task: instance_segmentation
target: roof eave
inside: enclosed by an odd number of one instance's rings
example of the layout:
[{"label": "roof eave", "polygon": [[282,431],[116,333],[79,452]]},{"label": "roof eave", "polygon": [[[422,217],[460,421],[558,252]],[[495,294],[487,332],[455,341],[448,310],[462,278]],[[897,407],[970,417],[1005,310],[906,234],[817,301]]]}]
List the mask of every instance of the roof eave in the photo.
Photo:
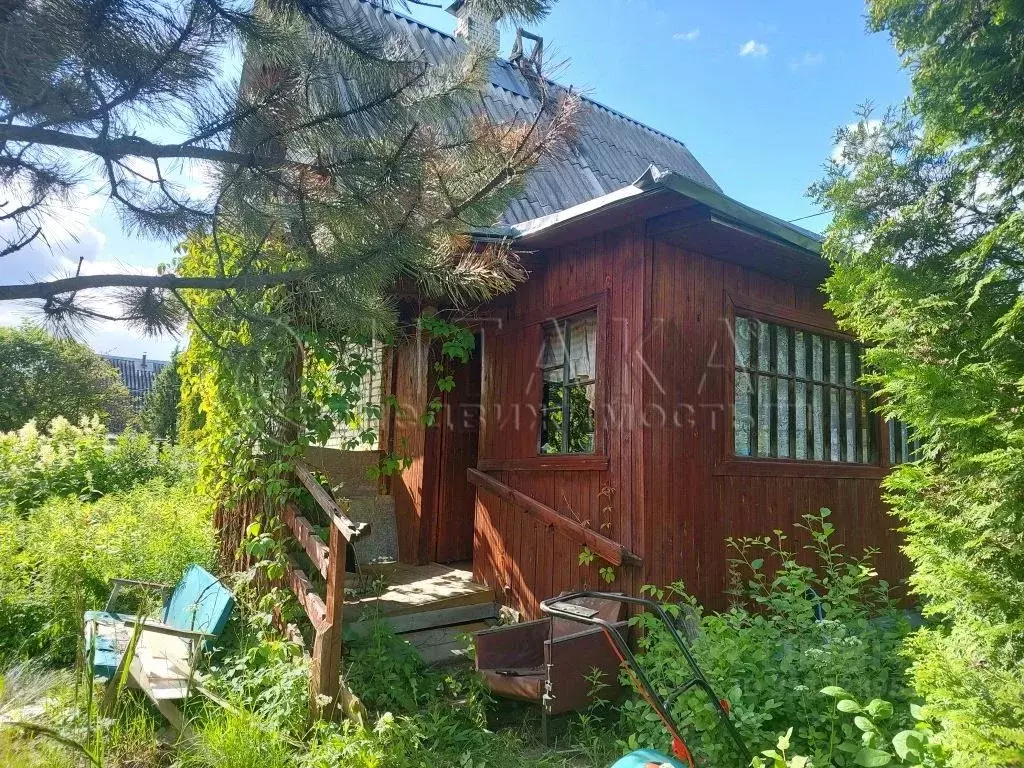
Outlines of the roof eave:
[{"label": "roof eave", "polygon": [[589,219],[604,215],[616,209],[632,205],[657,193],[670,192],[705,206],[720,217],[740,228],[777,242],[815,260],[821,259],[821,238],[813,233],[780,220],[737,201],[718,191],[710,188],[672,171],[663,172],[651,165],[646,172],[632,184],[610,193],[555,213],[509,226],[481,227],[470,230],[472,237],[481,240],[514,240],[517,244],[528,245],[542,235],[549,236],[570,225],[577,225]]},{"label": "roof eave", "polygon": [[652,165],[633,185],[643,190],[668,189],[706,206],[713,211],[739,225],[817,258],[821,257],[821,237],[762,212],[733,199],[724,194],[693,181],[672,171],[662,172]]}]

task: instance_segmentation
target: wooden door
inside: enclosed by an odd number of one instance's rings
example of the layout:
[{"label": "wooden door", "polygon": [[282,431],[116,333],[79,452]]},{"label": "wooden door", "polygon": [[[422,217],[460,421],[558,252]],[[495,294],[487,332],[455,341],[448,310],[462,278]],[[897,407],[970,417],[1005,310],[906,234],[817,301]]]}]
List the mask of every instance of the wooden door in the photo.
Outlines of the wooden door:
[{"label": "wooden door", "polygon": [[480,422],[481,370],[480,337],[472,358],[467,364],[456,364],[454,372],[455,388],[446,395],[439,432],[440,439],[435,533],[432,560],[441,563],[471,560],[473,555],[473,544],[475,501],[475,487],[467,481],[467,468],[476,467]]}]

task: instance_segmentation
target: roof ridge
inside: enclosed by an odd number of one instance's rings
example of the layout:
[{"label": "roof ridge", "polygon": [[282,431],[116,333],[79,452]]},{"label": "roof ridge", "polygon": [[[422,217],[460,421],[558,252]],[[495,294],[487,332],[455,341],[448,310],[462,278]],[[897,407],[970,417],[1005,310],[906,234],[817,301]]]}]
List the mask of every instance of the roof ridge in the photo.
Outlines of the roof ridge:
[{"label": "roof ridge", "polygon": [[433,27],[413,17],[383,6],[378,0],[357,0],[361,3],[372,6],[384,13],[392,15],[408,23],[414,24],[419,27],[439,35],[449,40],[458,42],[458,38]]},{"label": "roof ridge", "polygon": [[[575,91],[580,98],[594,106],[605,111],[618,118],[635,125],[653,134],[677,144],[684,148],[688,149],[686,143],[679,139],[644,122],[632,117],[597,100],[588,96],[577,90]],[[359,2],[369,5],[408,23],[413,24],[419,27],[453,42],[461,42],[458,38],[412,17],[381,5],[377,0],[359,0]],[[564,90],[574,90],[574,85],[563,85],[554,80],[544,77],[545,82]],[[496,83],[492,80],[490,85],[507,93],[513,94],[522,98],[522,94]],[[509,61],[499,56],[495,56],[493,61],[511,65]]]}]

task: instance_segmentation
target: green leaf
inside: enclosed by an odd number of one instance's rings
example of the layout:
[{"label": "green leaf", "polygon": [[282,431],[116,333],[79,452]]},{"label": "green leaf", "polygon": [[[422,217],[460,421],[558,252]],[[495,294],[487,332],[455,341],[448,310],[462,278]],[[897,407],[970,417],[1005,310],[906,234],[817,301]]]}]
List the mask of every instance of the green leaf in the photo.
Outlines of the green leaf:
[{"label": "green leaf", "polygon": [[896,734],[892,739],[892,743],[898,757],[905,762],[908,761],[908,756],[912,753],[918,753],[922,743],[922,738],[915,730],[903,730]]},{"label": "green leaf", "polygon": [[890,764],[893,756],[887,752],[880,750],[866,747],[862,747],[854,754],[853,761],[856,765],[862,766],[864,768],[878,768]]},{"label": "green leaf", "polygon": [[793,730],[791,726],[785,734],[780,736],[777,743],[777,749],[784,751],[789,749]]},{"label": "green leaf", "polygon": [[925,716],[923,707],[920,705],[912,702],[909,707],[911,716],[916,720],[922,722],[927,722],[928,718]]},{"label": "green leaf", "polygon": [[888,719],[892,717],[894,713],[893,705],[890,702],[875,698],[867,705],[866,710],[871,717],[878,719]]},{"label": "green leaf", "polygon": [[839,686],[828,686],[820,690],[820,693],[833,698],[849,698],[850,694],[843,688]]},{"label": "green leaf", "polygon": [[862,711],[860,705],[855,701],[851,699],[842,699],[836,704],[838,711],[849,713],[857,713]]},{"label": "green leaf", "polygon": [[873,722],[868,718],[858,714],[854,719],[854,723],[858,729],[859,729],[863,732],[876,732],[877,729]]},{"label": "green leaf", "polygon": [[756,558],[751,563],[751,568],[755,570],[759,570],[764,564],[764,560],[760,558]]}]

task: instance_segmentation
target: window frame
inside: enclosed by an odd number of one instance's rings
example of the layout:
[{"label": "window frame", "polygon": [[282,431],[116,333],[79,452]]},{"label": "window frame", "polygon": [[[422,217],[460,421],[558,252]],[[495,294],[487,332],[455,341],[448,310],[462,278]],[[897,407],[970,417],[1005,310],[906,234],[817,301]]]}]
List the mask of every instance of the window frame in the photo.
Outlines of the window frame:
[{"label": "window frame", "polygon": [[[538,394],[536,457],[551,458],[591,457],[600,456],[599,444],[600,426],[599,422],[600,406],[600,383],[603,378],[601,367],[603,357],[601,345],[601,314],[597,305],[564,314],[555,315],[541,322],[541,347],[538,353],[537,373],[540,390]],[[563,414],[561,442],[563,448],[567,447],[571,411],[570,398],[571,389],[583,387],[594,386],[593,413],[593,449],[585,452],[560,451],[543,453],[545,417],[547,413],[559,411]],[[578,382],[569,380],[571,360],[571,327],[573,321],[588,316],[594,316],[594,371],[591,377]],[[563,364],[545,366],[543,357],[548,328],[557,327],[564,324],[568,332],[563,334]],[[545,408],[544,401],[545,372],[562,369],[562,402],[559,407]]]},{"label": "window frame", "polygon": [[827,316],[813,315],[786,307],[732,294],[725,290],[721,345],[725,355],[722,397],[725,419],[719,459],[715,469],[715,475],[845,478],[882,478],[889,472],[887,424],[873,408],[869,413],[874,427],[876,456],[873,464],[786,457],[740,456],[735,454],[735,420],[736,416],[735,381],[737,372],[735,344],[735,323],[737,315],[784,326],[847,343],[858,343],[854,337],[843,333],[828,324]]}]

